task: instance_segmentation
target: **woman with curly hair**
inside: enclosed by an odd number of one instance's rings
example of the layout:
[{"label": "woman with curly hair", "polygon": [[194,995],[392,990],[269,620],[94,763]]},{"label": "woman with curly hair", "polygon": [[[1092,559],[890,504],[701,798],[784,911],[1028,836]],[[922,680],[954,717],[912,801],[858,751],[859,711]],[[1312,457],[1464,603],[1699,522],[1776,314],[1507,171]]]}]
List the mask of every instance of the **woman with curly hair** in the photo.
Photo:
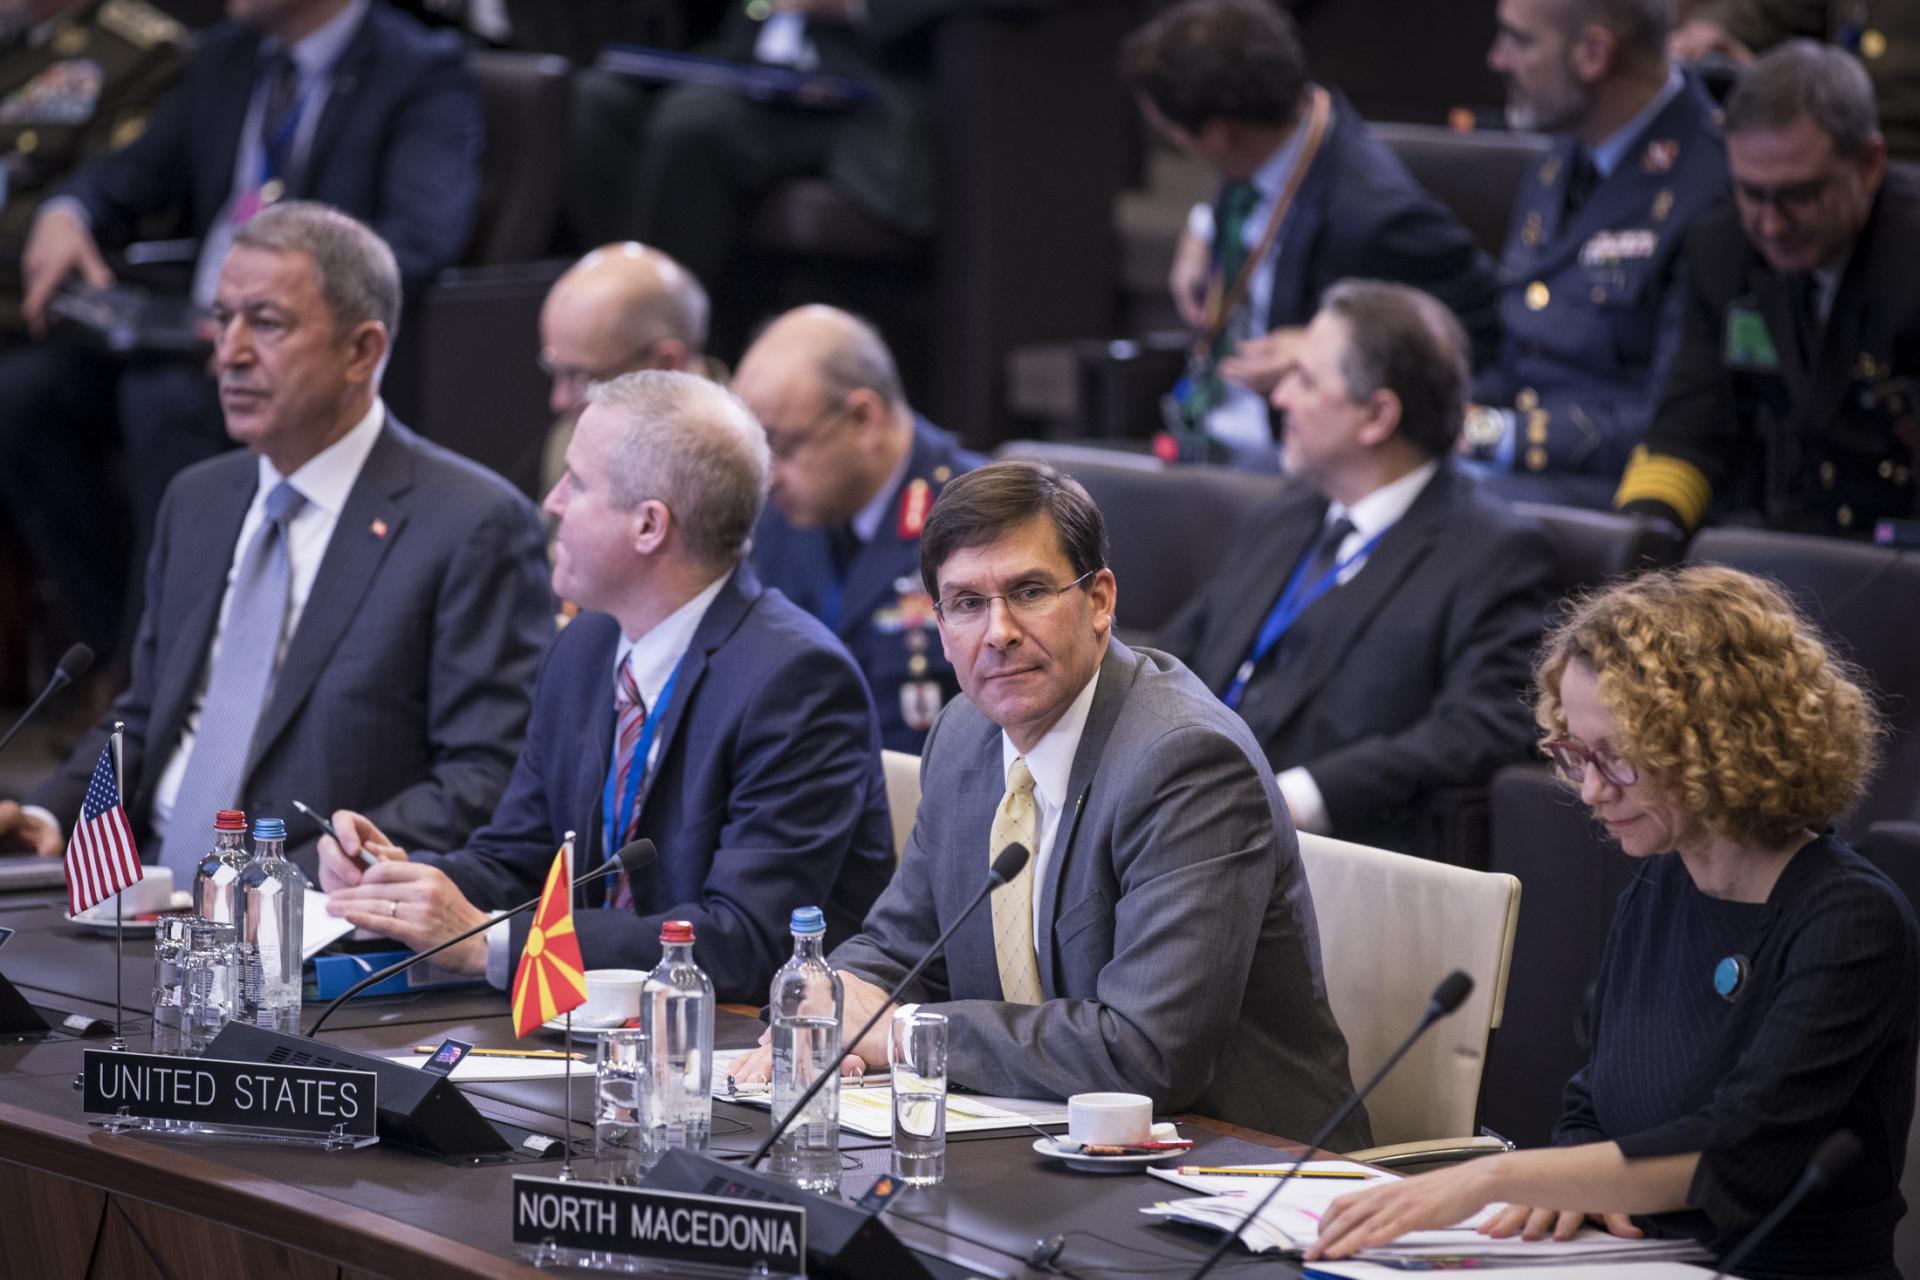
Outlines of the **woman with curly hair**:
[{"label": "woman with curly hair", "polygon": [[1690,1235],[1720,1254],[1739,1242],[1792,1187],[1813,1151],[1837,1129],[1856,1134],[1864,1155],[1835,1181],[1802,1202],[1753,1254],[1743,1276],[1895,1277],[1893,1238],[1920,1045],[1920,928],[1899,889],[1834,835],[1830,823],[1861,798],[1883,729],[1862,687],[1775,585],[1734,570],[1701,566],[1654,574],[1608,587],[1578,603],[1545,641],[1536,669],[1541,746],[1595,817],[1639,866],[1618,904],[1593,1001],[1591,1061],[1569,1082],[1553,1150],[1506,1153],[1342,1198],[1328,1214],[1309,1258],[1339,1258],[1414,1230],[1461,1222],[1491,1203],[1506,1202],[1479,1229],[1492,1236],[1569,1237],[1589,1216],[1618,1235]]}]

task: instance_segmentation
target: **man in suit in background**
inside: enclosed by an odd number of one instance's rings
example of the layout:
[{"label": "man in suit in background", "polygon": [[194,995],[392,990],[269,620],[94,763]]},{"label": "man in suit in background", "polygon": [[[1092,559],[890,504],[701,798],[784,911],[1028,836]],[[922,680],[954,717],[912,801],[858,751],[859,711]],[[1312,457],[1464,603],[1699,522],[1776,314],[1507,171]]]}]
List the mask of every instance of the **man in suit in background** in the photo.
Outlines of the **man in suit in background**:
[{"label": "man in suit in background", "polygon": [[[989,1094],[1057,1098],[1092,1089],[1146,1093],[1158,1114],[1188,1110],[1275,1133],[1309,1133],[1351,1090],[1345,1043],[1326,1004],[1312,900],[1282,803],[1252,735],[1173,657],[1129,649],[1111,637],[1116,592],[1101,515],[1081,486],[1046,464],[1006,460],[953,480],[931,512],[921,544],[924,585],[940,602],[940,635],[966,694],[944,710],[926,741],[919,815],[896,876],[857,936],[831,953],[845,985],[844,1026],[860,1026],[985,881],[988,865],[1012,842],[1032,851],[1026,867],[967,922],[905,1000],[941,1011],[952,1023],[948,1071],[955,1082]],[[1368,1143],[1368,1123],[1358,1111],[1328,1145],[1346,1151]],[[850,1050],[876,1066],[887,1061],[884,1023]],[[764,1079],[765,1051],[736,1064],[736,1078]]]},{"label": "man in suit in background", "polygon": [[[379,377],[399,318],[401,286],[393,254],[367,227],[325,206],[289,201],[239,227],[213,297],[220,394],[229,432],[249,450],[200,463],[179,475],[162,504],[129,689],[26,807],[0,802],[0,835],[57,855],[113,721],[125,721],[123,793],[137,842],[182,884],[210,845],[211,819],[221,807],[292,817],[290,801],[362,807],[402,840],[454,844],[491,812],[521,747],[534,668],[552,629],[540,524],[531,505],[497,476],[415,436],[390,417],[378,395]],[[311,873],[313,840],[295,838],[290,854]]]},{"label": "man in suit in background", "polygon": [[1264,396],[1291,362],[1289,352],[1327,285],[1352,275],[1398,280],[1426,289],[1453,309],[1472,336],[1477,364],[1493,357],[1498,340],[1498,285],[1491,265],[1455,217],[1419,184],[1335,89],[1312,83],[1291,20],[1266,0],[1184,0],[1132,34],[1121,54],[1121,76],[1151,124],[1174,144],[1205,162],[1223,181],[1216,204],[1196,206],[1177,250],[1170,286],[1181,315],[1200,334],[1207,361],[1187,382],[1182,409],[1189,425],[1231,445],[1258,451],[1272,439]]},{"label": "man in suit in background", "polygon": [[1920,520],[1920,414],[1915,411],[1920,358],[1920,191],[1889,178],[1870,81],[1857,60],[1839,49],[1798,39],[1776,48],[1750,68],[1726,104],[1726,132],[1735,206],[1701,222],[1686,245],[1689,277],[1681,335],[1646,440],[1623,475],[1615,504],[1693,529],[1715,513],[1791,531],[1871,538],[1881,518]]},{"label": "man in suit in background", "polygon": [[1667,63],[1667,0],[1499,0],[1500,28],[1487,60],[1507,81],[1507,118],[1513,128],[1553,133],[1553,146],[1519,188],[1501,268],[1504,336],[1498,361],[1477,378],[1462,449],[1491,466],[1491,485],[1516,497],[1605,508],[1628,455],[1646,430],[1661,377],[1678,338],[1683,288],[1681,249],[1687,229],[1726,192],[1725,152],[1712,99]]},{"label": "man in suit in background", "polygon": [[[643,872],[595,882],[574,920],[588,967],[653,967],[662,921],[692,920],[698,957],[722,1001],[759,1001],[789,950],[788,915],[795,906],[821,905],[832,937],[849,935],[892,873],[892,842],[872,699],[847,654],[820,624],[758,580],[742,560],[766,492],[767,442],[752,414],[724,388],[689,373],[639,372],[594,388],[569,446],[567,471],[545,503],[557,523],[553,589],[586,610],[560,633],[538,675],[527,745],[491,821],[457,852],[405,854],[374,821],[351,811],[335,815],[347,850],[322,843],[322,880],[337,915],[417,949],[432,945],[537,892],[567,831],[578,831],[576,869],[587,869],[633,839],[652,839],[660,858]],[[523,915],[442,954],[438,962],[505,985],[529,927]],[[365,848],[381,858],[365,875],[349,856]]]},{"label": "man in suit in background", "polygon": [[1275,500],[1234,549],[1233,561],[1171,620],[1157,638],[1244,718],[1274,767],[1296,827],[1403,852],[1446,854],[1422,821],[1444,789],[1484,786],[1499,766],[1526,758],[1534,732],[1526,698],[1530,657],[1554,590],[1554,560],[1543,534],[1482,494],[1448,460],[1460,428],[1467,377],[1464,334],[1444,306],[1406,286],[1350,280],[1332,288],[1297,348],[1298,362],[1277,387],[1272,402],[1283,414],[1283,463],[1302,483]]},{"label": "man in suit in background", "polygon": [[763,579],[825,623],[846,644],[874,691],[886,748],[917,755],[936,714],[959,687],[936,641],[933,605],[918,576],[920,536],[932,504],[947,481],[985,461],[913,411],[905,397],[892,355],[872,325],[836,308],[807,305],[774,320],[743,356],[733,387],[766,428],[772,458],[771,501],[754,535],[753,560]]},{"label": "man in suit in background", "polygon": [[[136,142],[83,168],[37,215],[22,259],[25,321],[43,329],[55,291],[74,278],[99,287],[114,279],[101,253],[146,233],[152,219],[171,217],[170,234],[200,242],[190,298],[207,304],[235,231],[256,210],[286,197],[324,202],[365,221],[391,246],[407,286],[418,284],[459,257],[471,230],[478,187],[480,108],[457,37],[432,35],[379,0],[228,0],[234,23],[207,33],[178,87],[163,101]],[[81,637],[103,653],[116,641],[128,561],[125,538],[94,515],[113,501],[104,462],[123,441],[132,483],[135,560],[138,564],[168,480],[185,466],[229,448],[202,355],[146,354],[126,360],[86,346],[51,340],[12,354],[0,366],[0,491],[38,559],[72,605]]]},{"label": "man in suit in background", "polygon": [[544,443],[540,471],[542,492],[559,481],[574,424],[585,405],[588,386],[629,372],[652,369],[700,372],[705,368],[704,348],[708,330],[709,299],[700,281],[668,255],[635,241],[609,243],[587,253],[556,280],[543,302],[539,317],[540,365],[551,380],[549,405],[556,418]]}]

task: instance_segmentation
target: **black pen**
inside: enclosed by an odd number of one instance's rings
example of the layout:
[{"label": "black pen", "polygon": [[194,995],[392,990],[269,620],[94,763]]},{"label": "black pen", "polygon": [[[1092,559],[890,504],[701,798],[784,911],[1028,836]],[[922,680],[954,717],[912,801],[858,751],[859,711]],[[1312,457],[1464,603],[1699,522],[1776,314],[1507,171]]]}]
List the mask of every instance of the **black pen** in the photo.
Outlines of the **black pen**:
[{"label": "black pen", "polygon": [[[338,833],[328,819],[296,798],[290,802],[296,809],[315,823],[328,835],[333,837],[344,853],[345,847]],[[363,846],[356,857],[364,869],[371,869],[379,862]]]}]

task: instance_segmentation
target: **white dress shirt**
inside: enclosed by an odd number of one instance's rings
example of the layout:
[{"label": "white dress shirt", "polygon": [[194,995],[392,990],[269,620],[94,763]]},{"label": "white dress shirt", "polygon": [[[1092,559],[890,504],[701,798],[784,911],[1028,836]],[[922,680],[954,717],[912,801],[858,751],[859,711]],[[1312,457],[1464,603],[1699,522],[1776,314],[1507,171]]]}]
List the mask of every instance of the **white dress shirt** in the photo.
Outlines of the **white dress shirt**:
[{"label": "white dress shirt", "polygon": [[[1343,567],[1336,581],[1343,586],[1362,570],[1367,559],[1357,554],[1370,540],[1401,519],[1431,481],[1441,465],[1437,458],[1364,496],[1348,507],[1336,502],[1327,511],[1323,530],[1344,517],[1353,523],[1353,531],[1342,542],[1336,553],[1336,563],[1355,557]],[[1280,773],[1277,780],[1296,829],[1326,835],[1331,827],[1322,794],[1307,768],[1296,765]]]},{"label": "white dress shirt", "polygon": [[[295,633],[338,518],[385,421],[385,406],[377,397],[368,411],[347,433],[285,478],[306,500],[288,521],[289,599],[281,643],[275,658],[276,670]],[[246,551],[263,522],[268,494],[284,479],[266,458],[258,457],[258,484],[236,539],[226,577],[226,584],[205,662],[180,734],[157,779],[150,822],[156,836],[164,835],[191,753],[213,664],[217,657],[232,600],[234,583]]]}]

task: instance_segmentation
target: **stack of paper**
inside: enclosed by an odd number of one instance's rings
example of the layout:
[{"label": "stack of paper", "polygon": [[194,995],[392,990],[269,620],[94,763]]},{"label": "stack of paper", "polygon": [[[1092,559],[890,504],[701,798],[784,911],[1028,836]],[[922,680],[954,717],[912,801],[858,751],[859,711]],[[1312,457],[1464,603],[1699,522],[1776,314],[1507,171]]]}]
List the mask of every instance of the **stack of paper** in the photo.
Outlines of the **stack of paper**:
[{"label": "stack of paper", "polygon": [[[1592,1265],[1702,1259],[1710,1256],[1697,1244],[1684,1240],[1624,1239],[1587,1227],[1569,1241],[1526,1241],[1516,1237],[1496,1239],[1481,1235],[1474,1229],[1506,1206],[1497,1204],[1450,1228],[1409,1233],[1386,1247],[1362,1251],[1360,1259],[1412,1269],[1446,1269],[1472,1261],[1484,1266],[1578,1263]],[[1361,1187],[1397,1179],[1397,1175],[1347,1161],[1331,1160],[1305,1164],[1304,1171],[1365,1173],[1367,1178],[1299,1178],[1288,1180],[1266,1208],[1240,1232],[1240,1240],[1253,1252],[1301,1253],[1317,1236],[1321,1218],[1334,1200]],[[1148,1215],[1221,1231],[1232,1231],[1273,1184],[1272,1177],[1184,1174],[1174,1169],[1150,1168],[1149,1174],[1180,1186],[1212,1193],[1198,1198],[1160,1203],[1141,1210]],[[1278,1171],[1289,1167],[1284,1164],[1243,1168]]]},{"label": "stack of paper", "polygon": [[[946,1102],[946,1130],[948,1134],[1028,1129],[1029,1125],[1064,1125],[1068,1120],[1065,1102],[949,1093]],[[892,1134],[892,1098],[886,1076],[863,1078],[860,1083],[844,1082],[840,1092],[840,1127],[865,1136],[884,1138]],[[750,1092],[727,1092],[726,1071],[742,1052],[722,1051],[714,1053],[714,1097],[742,1104],[771,1107],[771,1097],[764,1085]]]}]

